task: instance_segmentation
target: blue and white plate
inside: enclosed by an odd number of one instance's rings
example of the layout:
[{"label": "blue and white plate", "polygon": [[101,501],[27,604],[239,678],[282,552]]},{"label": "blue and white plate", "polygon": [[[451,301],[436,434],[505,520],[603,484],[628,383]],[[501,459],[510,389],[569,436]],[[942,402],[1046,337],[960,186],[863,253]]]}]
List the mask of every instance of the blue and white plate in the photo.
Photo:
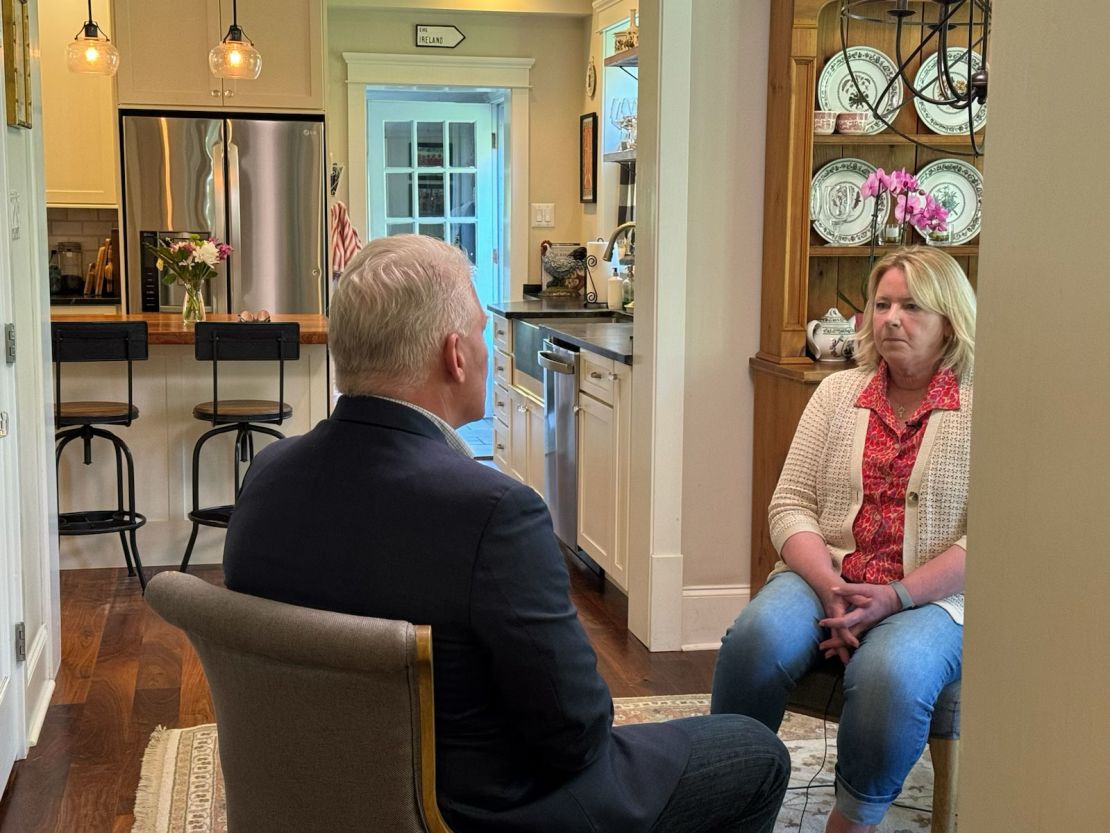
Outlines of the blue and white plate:
[{"label": "blue and white plate", "polygon": [[[870,101],[887,122],[893,122],[902,104],[904,90],[895,62],[880,50],[865,46],[854,46],[835,52],[823,68],[818,81],[817,92],[820,109],[841,112],[857,111],[871,113]],[[887,125],[874,118],[864,133],[875,134],[885,129]],[[890,89],[883,95],[889,83]]]},{"label": "blue and white plate", "polygon": [[921,189],[948,210],[947,226],[950,231],[950,245],[960,245],[968,242],[980,234],[983,182],[982,174],[972,165],[960,159],[946,158],[928,164],[917,173],[916,177]]},{"label": "blue and white plate", "polygon": [[[967,134],[969,126],[969,114],[967,109],[960,110],[927,102],[914,96],[914,105],[921,120],[932,132],[947,135]],[[929,96],[937,99],[951,97],[938,75],[939,52],[931,55],[924,61],[915,78],[914,87]],[[968,84],[968,49],[950,48],[947,52],[952,78],[958,92],[965,92]],[[970,106],[970,123],[976,132],[984,127],[988,108],[973,101]],[[970,54],[971,74],[982,67],[982,57],[973,50]]]},{"label": "blue and white plate", "polygon": [[[821,237],[833,245],[842,246],[862,245],[870,240],[876,197],[863,197],[859,188],[876,168],[864,160],[855,158],[841,158],[828,163],[816,172],[811,183],[810,217],[814,228]],[[884,192],[879,198],[877,228],[881,229],[889,210],[889,194]]]}]

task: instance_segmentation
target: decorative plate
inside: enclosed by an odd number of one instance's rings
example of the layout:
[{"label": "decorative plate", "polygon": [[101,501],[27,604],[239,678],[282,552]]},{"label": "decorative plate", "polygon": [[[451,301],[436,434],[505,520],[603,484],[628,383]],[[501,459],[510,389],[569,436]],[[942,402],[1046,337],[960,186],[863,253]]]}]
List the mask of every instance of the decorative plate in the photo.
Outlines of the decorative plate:
[{"label": "decorative plate", "polygon": [[949,211],[947,224],[951,234],[950,245],[964,244],[976,237],[980,232],[983,183],[982,174],[972,165],[959,159],[947,158],[930,163],[920,170],[916,176],[921,189]]},{"label": "decorative plate", "polygon": [[[846,246],[860,245],[869,241],[876,198],[861,196],[860,187],[876,168],[863,160],[855,158],[841,158],[826,164],[814,175],[811,185],[810,217],[814,228],[821,237],[833,245]],[[878,230],[882,227],[889,210],[889,194],[884,192],[879,198],[878,215]]]},{"label": "decorative plate", "polygon": [[586,72],[586,81],[585,86],[587,95],[590,99],[594,98],[596,92],[597,78],[596,68],[593,57],[591,55]]},{"label": "decorative plate", "polygon": [[[967,111],[930,103],[914,96],[914,104],[921,121],[933,132],[949,135],[967,134],[969,125],[969,115]],[[932,98],[943,97],[941,80],[938,76],[938,52],[931,55],[925,60],[915,78],[914,87]],[[953,79],[959,92],[967,90],[968,74],[967,49],[951,48],[947,52]],[[987,107],[973,101],[970,106],[972,123],[976,132],[982,129],[987,118]],[[972,74],[982,66],[981,56],[973,50],[970,54]]]},{"label": "decorative plate", "polygon": [[[879,50],[864,46],[854,46],[847,49],[847,62],[844,50],[837,51],[826,63],[819,77],[817,93],[820,109],[841,112],[858,111],[871,112],[867,102],[872,102],[877,110],[888,122],[893,121],[903,101],[903,86],[895,62]],[[887,127],[883,122],[873,118],[873,122],[865,132],[869,134],[879,133]],[[884,96],[883,91],[893,78],[893,84]]]}]

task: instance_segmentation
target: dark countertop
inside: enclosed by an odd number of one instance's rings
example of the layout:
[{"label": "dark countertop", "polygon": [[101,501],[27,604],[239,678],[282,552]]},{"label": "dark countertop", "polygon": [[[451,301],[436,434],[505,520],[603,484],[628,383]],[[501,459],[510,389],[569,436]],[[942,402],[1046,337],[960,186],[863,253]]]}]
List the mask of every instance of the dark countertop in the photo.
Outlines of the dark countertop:
[{"label": "dark countertop", "polygon": [[582,298],[548,298],[544,299],[530,299],[519,301],[507,301],[489,304],[487,310],[509,319],[518,318],[539,318],[579,316],[584,317],[623,317],[624,313],[617,313],[602,306],[586,308]]},{"label": "dark countertop", "polygon": [[630,366],[632,365],[632,347],[633,325],[630,321],[600,321],[579,317],[572,318],[544,318],[539,324],[545,332],[545,338],[550,333],[556,341],[562,341],[598,354]]}]

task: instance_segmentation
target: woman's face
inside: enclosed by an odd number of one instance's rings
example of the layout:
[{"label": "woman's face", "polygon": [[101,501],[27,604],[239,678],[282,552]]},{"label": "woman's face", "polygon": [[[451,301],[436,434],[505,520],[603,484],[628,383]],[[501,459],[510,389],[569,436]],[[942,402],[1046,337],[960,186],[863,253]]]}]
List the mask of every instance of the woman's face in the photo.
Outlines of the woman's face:
[{"label": "woman's face", "polygon": [[904,271],[898,266],[889,269],[880,277],[876,289],[873,317],[874,338],[878,354],[889,363],[899,367],[912,368],[938,364],[944,351],[946,339],[951,333],[951,327],[946,318],[938,313],[925,310],[915,302],[908,289]]}]

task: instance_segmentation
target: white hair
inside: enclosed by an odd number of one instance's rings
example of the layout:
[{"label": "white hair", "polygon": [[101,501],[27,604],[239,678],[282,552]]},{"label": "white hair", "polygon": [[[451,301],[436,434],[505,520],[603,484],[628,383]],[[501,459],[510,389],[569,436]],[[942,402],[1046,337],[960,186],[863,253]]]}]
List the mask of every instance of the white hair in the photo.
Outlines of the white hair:
[{"label": "white hair", "polygon": [[464,252],[436,238],[407,234],[380,238],[370,241],[355,257],[339,279],[330,304],[328,341],[336,372],[336,387],[341,393],[353,396],[404,392],[425,382],[433,362],[449,333],[467,334],[481,316],[472,283],[470,264]]}]

